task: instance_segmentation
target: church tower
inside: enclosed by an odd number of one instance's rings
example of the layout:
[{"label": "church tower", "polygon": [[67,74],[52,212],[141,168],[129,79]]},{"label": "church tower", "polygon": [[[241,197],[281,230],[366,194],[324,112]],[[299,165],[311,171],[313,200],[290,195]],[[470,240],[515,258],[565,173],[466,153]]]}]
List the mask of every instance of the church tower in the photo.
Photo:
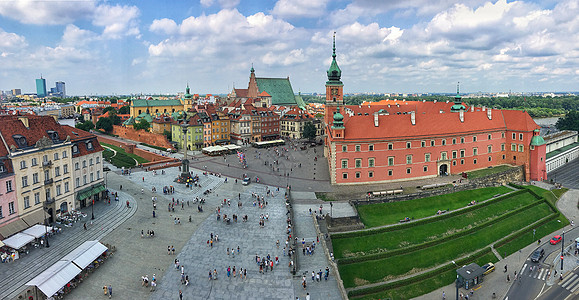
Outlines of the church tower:
[{"label": "church tower", "polygon": [[252,64],[252,66],[250,70],[250,78],[248,88],[247,98],[257,98],[259,93],[259,90],[257,84],[255,73],[255,71]]},{"label": "church tower", "polygon": [[324,120],[326,126],[332,124],[333,120],[333,115],[339,105],[343,105],[343,84],[341,81],[341,71],[336,61],[335,31],[333,37],[333,47],[332,62],[327,72],[328,80],[326,83],[326,94],[325,113]]},{"label": "church tower", "polygon": [[186,112],[193,107],[192,99],[192,95],[190,93],[190,89],[188,84],[187,82],[186,92],[184,96],[184,100],[183,102],[184,108],[182,109]]}]

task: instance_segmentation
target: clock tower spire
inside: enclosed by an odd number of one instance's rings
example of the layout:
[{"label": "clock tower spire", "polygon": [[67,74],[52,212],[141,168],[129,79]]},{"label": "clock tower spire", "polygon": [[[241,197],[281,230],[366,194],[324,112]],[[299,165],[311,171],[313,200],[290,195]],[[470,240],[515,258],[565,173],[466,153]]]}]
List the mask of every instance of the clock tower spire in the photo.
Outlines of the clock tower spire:
[{"label": "clock tower spire", "polygon": [[335,40],[336,32],[334,32],[333,37],[333,48],[332,61],[330,67],[327,72],[328,81],[326,83],[326,89],[325,118],[325,124],[328,125],[333,122],[333,115],[338,105],[343,105],[343,84],[341,80],[341,71],[337,63],[336,58],[336,51]]}]

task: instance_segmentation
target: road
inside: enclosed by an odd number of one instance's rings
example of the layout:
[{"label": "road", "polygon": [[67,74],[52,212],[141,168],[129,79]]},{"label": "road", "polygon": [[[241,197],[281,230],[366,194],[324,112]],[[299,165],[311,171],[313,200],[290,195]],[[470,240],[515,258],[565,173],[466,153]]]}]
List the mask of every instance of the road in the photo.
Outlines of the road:
[{"label": "road", "polygon": [[572,161],[549,173],[548,174],[548,178],[553,181],[559,183],[568,188],[579,189],[579,176],[577,176],[577,170],[579,170],[579,158]]}]

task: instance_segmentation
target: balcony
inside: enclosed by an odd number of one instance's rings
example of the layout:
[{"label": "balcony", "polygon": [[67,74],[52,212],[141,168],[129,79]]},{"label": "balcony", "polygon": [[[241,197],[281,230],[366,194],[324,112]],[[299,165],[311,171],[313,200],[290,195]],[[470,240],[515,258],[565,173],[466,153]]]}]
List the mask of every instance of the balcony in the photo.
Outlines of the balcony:
[{"label": "balcony", "polygon": [[42,163],[43,167],[51,167],[52,165],[52,161],[45,161]]},{"label": "balcony", "polygon": [[50,179],[46,179],[44,182],[44,185],[49,185],[53,183],[53,179],[52,178],[48,178]]},{"label": "balcony", "polygon": [[45,203],[47,204],[45,205],[51,204],[55,202],[55,198],[53,197],[51,198],[47,198]]}]

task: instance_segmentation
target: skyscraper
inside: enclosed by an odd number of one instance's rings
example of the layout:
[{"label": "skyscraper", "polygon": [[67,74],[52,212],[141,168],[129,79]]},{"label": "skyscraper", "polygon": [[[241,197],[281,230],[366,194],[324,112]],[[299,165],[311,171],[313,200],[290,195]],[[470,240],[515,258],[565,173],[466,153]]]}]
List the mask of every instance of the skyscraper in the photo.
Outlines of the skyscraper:
[{"label": "skyscraper", "polygon": [[36,81],[37,97],[42,98],[46,97],[47,95],[46,85],[46,81],[41,75],[41,79],[36,79]]},{"label": "skyscraper", "polygon": [[59,95],[60,97],[65,98],[66,96],[65,82],[59,81],[55,83],[56,85],[56,91]]}]

